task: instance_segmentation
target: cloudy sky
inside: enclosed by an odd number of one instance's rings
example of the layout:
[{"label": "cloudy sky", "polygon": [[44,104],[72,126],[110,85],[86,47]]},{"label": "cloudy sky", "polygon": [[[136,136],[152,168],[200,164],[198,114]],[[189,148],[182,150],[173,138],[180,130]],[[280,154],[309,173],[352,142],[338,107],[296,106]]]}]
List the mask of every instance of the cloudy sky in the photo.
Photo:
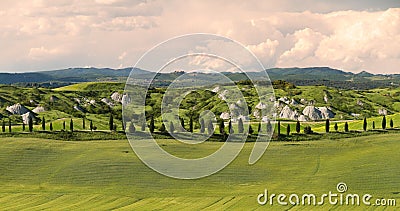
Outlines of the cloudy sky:
[{"label": "cloudy sky", "polygon": [[169,38],[189,33],[211,33],[225,36],[241,43],[253,52],[267,68],[274,67],[288,67],[327,66],[353,72],[366,71],[377,73],[400,73],[400,0],[314,0],[246,1],[236,0],[216,1],[172,0],[168,1],[154,0],[145,1],[131,0],[31,0],[27,1],[1,0],[0,5],[0,72],[17,72],[91,66],[116,68],[133,66],[143,53],[155,45]]}]

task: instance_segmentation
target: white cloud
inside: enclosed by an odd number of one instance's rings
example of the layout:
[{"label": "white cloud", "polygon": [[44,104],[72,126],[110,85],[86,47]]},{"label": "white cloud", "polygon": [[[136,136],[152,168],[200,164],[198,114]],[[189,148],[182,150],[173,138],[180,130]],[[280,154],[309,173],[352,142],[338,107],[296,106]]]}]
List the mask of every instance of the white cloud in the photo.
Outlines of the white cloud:
[{"label": "white cloud", "polygon": [[29,58],[36,60],[42,60],[47,59],[54,56],[62,53],[62,51],[61,50],[56,48],[50,49],[46,48],[42,46],[41,47],[31,48],[30,48],[28,56],[29,56]]},{"label": "white cloud", "polygon": [[[390,0],[376,2],[368,0],[364,3],[353,0],[339,2],[308,0],[256,1],[212,1],[152,0],[148,1],[112,0],[91,0],[85,1],[51,0],[17,1],[5,0],[0,2],[0,36],[2,43],[0,54],[0,71],[42,70],[75,66],[100,66],[117,67],[121,65],[121,52],[127,52],[122,63],[127,66],[133,65],[141,55],[156,44],[172,37],[188,33],[204,32],[225,35],[242,43],[257,55],[265,67],[312,66],[329,66],[355,72],[363,70],[374,72],[399,72],[400,50],[400,9],[391,7],[400,7]],[[219,49],[217,44],[210,43],[209,47],[217,53],[236,53],[229,49]]]}]

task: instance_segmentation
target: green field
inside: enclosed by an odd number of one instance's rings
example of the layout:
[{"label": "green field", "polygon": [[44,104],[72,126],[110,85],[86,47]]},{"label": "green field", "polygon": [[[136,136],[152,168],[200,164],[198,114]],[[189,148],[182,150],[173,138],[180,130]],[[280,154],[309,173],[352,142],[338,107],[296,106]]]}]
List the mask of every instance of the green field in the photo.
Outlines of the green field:
[{"label": "green field", "polygon": [[[126,140],[100,141],[62,141],[25,138],[0,138],[0,210],[19,210],[23,209],[36,210],[48,209],[53,210],[108,210],[112,209],[131,210],[152,210],[157,209],[180,210],[185,209],[189,210],[206,209],[210,210],[231,209],[241,210],[268,209],[271,205],[257,205],[257,196],[267,188],[270,193],[301,194],[307,193],[322,194],[331,191],[336,193],[336,185],[340,182],[345,182],[349,188],[347,193],[372,194],[375,198],[393,198],[400,202],[400,153],[400,136],[393,133],[345,139],[292,142],[272,142],[263,157],[255,165],[249,166],[247,162],[253,143],[247,143],[237,159],[226,168],[214,175],[196,180],[181,180],[168,178],[153,171],[144,165],[135,155]],[[223,143],[215,142],[206,142],[189,148],[169,140],[159,141],[166,150],[178,156],[193,155],[203,155],[214,151]],[[352,208],[362,210],[375,208],[393,210],[394,207],[337,206],[333,207],[327,203],[322,206],[283,206],[273,205],[273,209],[286,210],[335,209],[340,210]]]}]

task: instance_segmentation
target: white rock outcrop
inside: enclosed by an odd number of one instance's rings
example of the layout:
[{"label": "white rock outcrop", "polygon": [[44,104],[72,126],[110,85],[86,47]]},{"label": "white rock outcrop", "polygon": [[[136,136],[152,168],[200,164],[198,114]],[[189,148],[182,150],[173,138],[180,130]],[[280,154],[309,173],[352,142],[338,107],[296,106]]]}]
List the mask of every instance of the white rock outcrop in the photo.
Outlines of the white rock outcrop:
[{"label": "white rock outcrop", "polygon": [[297,119],[299,115],[298,115],[297,111],[292,110],[289,106],[286,105],[281,111],[279,115],[279,118],[295,120],[297,120]]},{"label": "white rock outcrop", "polygon": [[115,92],[111,95],[111,99],[116,102],[121,102],[122,97],[121,94],[117,93],[119,92]]},{"label": "white rock outcrop", "polygon": [[220,118],[225,120],[230,119],[230,114],[227,112],[223,112],[222,114],[221,112]]},{"label": "white rock outcrop", "polygon": [[303,111],[302,114],[308,117],[312,120],[318,120],[322,119],[321,113],[316,107],[312,106],[306,106]]},{"label": "white rock outcrop", "polygon": [[101,98],[101,102],[105,103],[106,104],[111,107],[114,106],[114,105],[111,100],[107,98],[103,98],[102,100]]},{"label": "white rock outcrop", "polygon": [[32,121],[36,121],[37,119],[35,115],[31,112],[27,112],[27,113],[21,115],[22,119],[24,124],[28,125],[29,124],[29,120],[31,117]]},{"label": "white rock outcrop", "polygon": [[257,109],[264,110],[262,109],[267,109],[267,105],[265,103],[261,102],[259,102],[256,106],[255,108]]},{"label": "white rock outcrop", "polygon": [[302,113],[307,117],[312,120],[317,120],[333,118],[335,115],[329,108],[325,107],[318,107],[318,108],[311,105],[305,107]]},{"label": "white rock outcrop", "polygon": [[45,108],[41,106],[38,106],[32,110],[34,113],[39,113],[44,112],[47,110]]},{"label": "white rock outcrop", "polygon": [[309,118],[308,117],[304,115],[300,115],[298,118],[298,121],[304,122],[309,121]]},{"label": "white rock outcrop", "polygon": [[18,103],[11,106],[9,106],[5,109],[9,112],[14,115],[20,115],[24,114],[28,112],[29,112],[31,111],[24,106]]}]

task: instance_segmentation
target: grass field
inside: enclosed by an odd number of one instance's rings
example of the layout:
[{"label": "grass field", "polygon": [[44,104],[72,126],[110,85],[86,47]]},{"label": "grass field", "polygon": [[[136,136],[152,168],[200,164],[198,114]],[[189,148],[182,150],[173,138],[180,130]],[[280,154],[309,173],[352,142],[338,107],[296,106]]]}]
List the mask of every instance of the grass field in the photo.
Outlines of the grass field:
[{"label": "grass field", "polygon": [[[18,210],[22,209],[37,210],[47,209],[56,210],[108,210],[112,209],[129,210],[143,210],[166,209],[172,210],[191,209],[200,209],[217,210],[224,209],[249,210],[270,208],[271,204],[262,206],[257,204],[257,196],[267,188],[270,193],[301,194],[307,193],[322,194],[330,191],[335,192],[337,183],[345,182],[349,188],[348,193],[371,194],[376,198],[395,198],[399,204],[400,194],[400,153],[400,136],[392,134],[384,134],[338,140],[328,140],[293,142],[272,142],[263,157],[255,165],[249,166],[247,162],[253,143],[247,143],[237,159],[226,168],[214,175],[196,180],[178,180],[163,176],[146,167],[134,154],[126,140],[102,141],[61,141],[26,138],[0,138],[0,210]],[[206,142],[195,147],[187,148],[170,140],[161,140],[164,149],[178,156],[183,156],[188,154],[197,155],[215,151],[222,143],[216,142]],[[271,208],[282,210],[336,209],[340,210],[354,208],[361,210],[378,208],[391,210],[395,207],[335,206],[327,204],[320,206],[281,206],[275,205]]]}]

